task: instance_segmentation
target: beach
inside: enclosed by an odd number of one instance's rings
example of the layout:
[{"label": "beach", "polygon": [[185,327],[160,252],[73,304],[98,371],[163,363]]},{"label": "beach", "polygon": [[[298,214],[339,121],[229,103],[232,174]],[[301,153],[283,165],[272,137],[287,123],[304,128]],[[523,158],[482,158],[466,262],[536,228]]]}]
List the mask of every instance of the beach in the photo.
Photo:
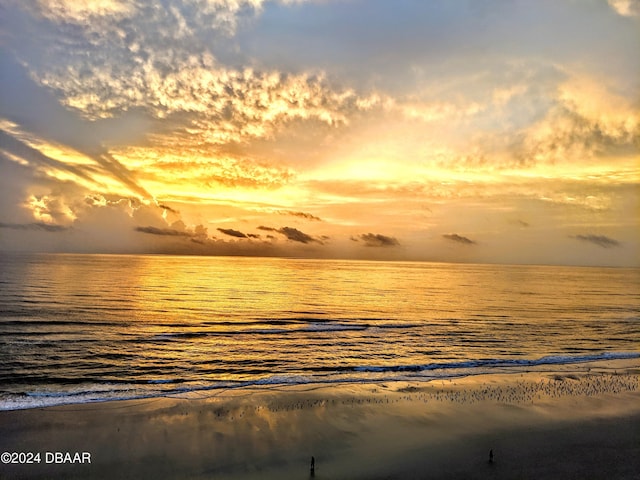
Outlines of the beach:
[{"label": "beach", "polygon": [[35,255],[1,259],[4,287],[0,291],[0,433],[0,479],[108,479],[117,478],[254,480],[309,479],[312,458],[316,480],[614,478],[636,478],[640,467],[640,368],[637,269],[624,269],[282,259],[71,255]]},{"label": "beach", "polygon": [[176,480],[441,480],[640,479],[640,55],[640,0],[474,1],[367,0],[0,0],[0,480]]},{"label": "beach", "polygon": [[636,478],[640,468],[640,364],[636,358],[533,369],[517,372],[509,371],[426,382],[398,382],[323,384],[232,389],[161,398],[79,404],[0,412],[0,451],[40,454],[39,463],[1,465],[0,478],[166,478],[265,479],[309,478],[311,456],[315,462],[315,479],[575,478]]}]

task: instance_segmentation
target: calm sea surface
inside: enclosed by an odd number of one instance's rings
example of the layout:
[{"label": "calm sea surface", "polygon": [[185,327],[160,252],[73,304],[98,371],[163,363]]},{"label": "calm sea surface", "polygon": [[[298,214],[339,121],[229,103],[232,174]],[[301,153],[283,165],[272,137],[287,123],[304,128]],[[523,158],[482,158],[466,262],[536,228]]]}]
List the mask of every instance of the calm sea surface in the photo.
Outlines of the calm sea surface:
[{"label": "calm sea surface", "polygon": [[425,380],[485,372],[581,362],[602,358],[640,357],[640,269],[407,263],[257,258],[81,255],[0,256],[0,410],[111,399],[205,392],[248,385],[415,380]]}]

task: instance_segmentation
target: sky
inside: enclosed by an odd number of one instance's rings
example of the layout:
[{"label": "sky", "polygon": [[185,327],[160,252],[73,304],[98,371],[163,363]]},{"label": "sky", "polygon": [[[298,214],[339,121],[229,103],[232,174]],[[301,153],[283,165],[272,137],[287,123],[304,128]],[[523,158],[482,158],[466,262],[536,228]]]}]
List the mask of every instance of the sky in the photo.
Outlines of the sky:
[{"label": "sky", "polygon": [[158,0],[0,0],[0,251],[235,255],[640,267],[640,0]]}]

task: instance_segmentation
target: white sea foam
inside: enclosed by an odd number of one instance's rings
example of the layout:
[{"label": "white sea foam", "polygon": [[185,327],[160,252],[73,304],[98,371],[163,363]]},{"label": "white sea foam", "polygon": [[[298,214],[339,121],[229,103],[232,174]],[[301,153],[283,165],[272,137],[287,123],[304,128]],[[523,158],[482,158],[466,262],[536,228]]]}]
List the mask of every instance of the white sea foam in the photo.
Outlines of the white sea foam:
[{"label": "white sea foam", "polygon": [[82,384],[67,388],[50,389],[17,394],[0,394],[0,410],[8,410],[38,408],[61,405],[174,396],[190,397],[195,394],[218,390],[272,386],[283,386],[321,384],[371,383],[403,381],[430,381],[497,372],[504,373],[518,373],[530,367],[577,364],[600,361],[640,358],[640,353],[632,352],[604,352],[600,354],[576,356],[548,356],[536,359],[490,359],[421,365],[371,366],[359,366],[347,369],[337,369],[330,373],[302,375],[273,375],[249,381],[198,382],[191,385],[177,379],[149,380],[146,385]]}]

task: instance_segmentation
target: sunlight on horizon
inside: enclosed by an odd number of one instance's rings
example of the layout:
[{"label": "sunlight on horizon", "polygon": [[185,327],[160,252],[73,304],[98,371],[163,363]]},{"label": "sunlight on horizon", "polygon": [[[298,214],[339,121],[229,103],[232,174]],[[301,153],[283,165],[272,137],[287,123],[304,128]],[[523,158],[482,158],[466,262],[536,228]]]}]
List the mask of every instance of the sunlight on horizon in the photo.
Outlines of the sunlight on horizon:
[{"label": "sunlight on horizon", "polygon": [[1,175],[0,251],[28,251],[192,254],[629,266],[640,266],[639,204],[640,68],[636,48],[640,27],[638,11],[623,2],[558,2],[543,5],[448,2],[404,2],[392,8],[388,2],[299,2],[251,0],[187,3],[177,0],[167,9],[140,2],[43,1],[4,6],[0,66],[5,74],[0,105],[0,159]]}]

